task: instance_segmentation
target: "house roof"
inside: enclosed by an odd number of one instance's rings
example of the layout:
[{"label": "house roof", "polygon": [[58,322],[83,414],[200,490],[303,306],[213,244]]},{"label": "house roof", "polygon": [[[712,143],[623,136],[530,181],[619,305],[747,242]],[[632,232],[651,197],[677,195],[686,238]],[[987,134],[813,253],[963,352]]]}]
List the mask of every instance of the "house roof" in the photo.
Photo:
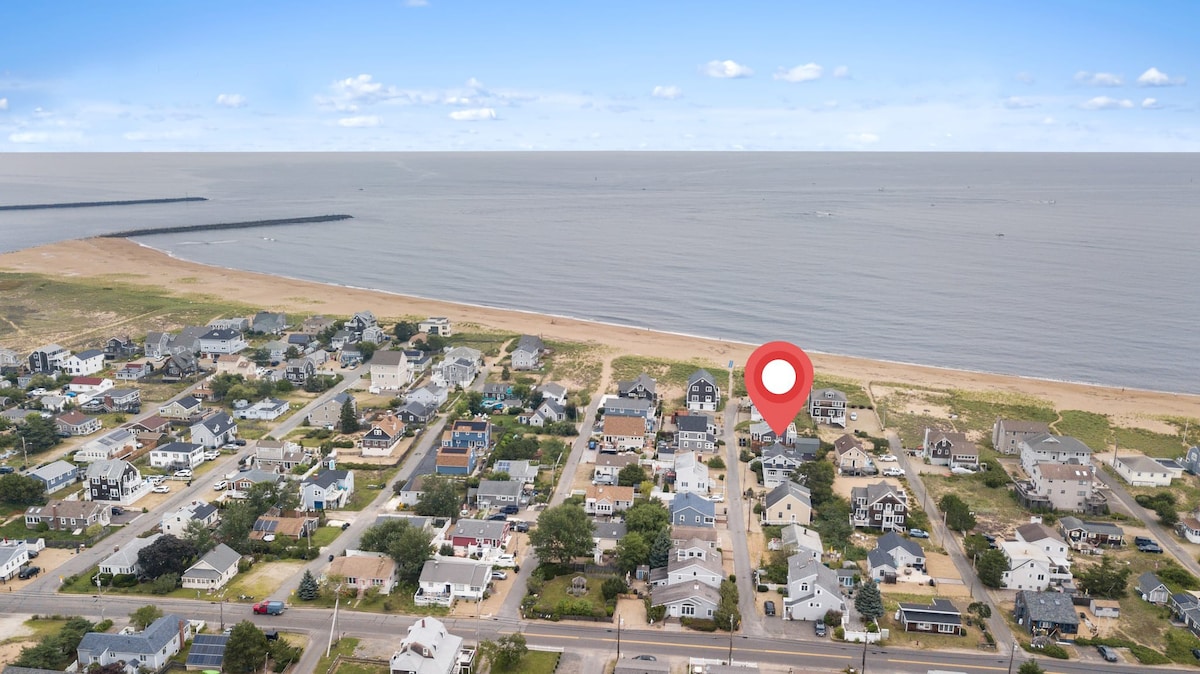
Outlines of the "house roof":
[{"label": "house roof", "polygon": [[901,548],[913,556],[918,557],[924,557],[924,552],[920,545],[915,541],[901,536],[894,531],[889,531],[877,540],[877,548],[886,551],[890,553],[897,548]]},{"label": "house roof", "polygon": [[195,564],[184,572],[184,577],[202,575],[204,570],[196,568],[200,563],[205,563],[219,571],[224,571],[236,565],[240,560],[240,554],[223,543],[218,545],[207,553]]},{"label": "house roof", "polygon": [[671,502],[671,512],[674,514],[684,509],[690,508],[698,510],[702,514],[709,516],[715,516],[715,503],[698,494],[691,492],[684,493],[675,495]]},{"label": "house roof", "polygon": [[670,536],[673,541],[685,541],[698,539],[710,543],[719,542],[720,538],[719,533],[714,529],[710,527],[703,527],[679,525],[672,525],[670,531]]},{"label": "house roof", "polygon": [[215,435],[223,434],[236,427],[236,421],[226,413],[222,411],[200,421],[197,425],[204,427]]},{"label": "house roof", "polygon": [[290,517],[263,515],[256,519],[252,527],[250,537],[260,539],[267,535],[272,534],[297,538],[304,534],[305,530],[317,524],[317,517]]},{"label": "house roof", "polygon": [[863,487],[854,487],[852,490],[852,499],[864,498],[869,505],[890,494],[894,495],[902,501],[904,500],[903,491],[898,487],[886,481],[880,481],[876,483],[870,484]]},{"label": "house roof", "polygon": [[855,449],[860,451],[864,451],[864,447],[860,440],[852,435],[848,434],[843,434],[835,440],[833,444],[838,456],[840,457],[850,450]]},{"label": "house roof", "polygon": [[1166,587],[1158,577],[1153,572],[1147,571],[1138,576],[1137,587],[1138,591],[1144,596],[1148,596],[1157,589],[1161,588],[1165,591],[1169,592]]},{"label": "house roof", "polygon": [[395,367],[406,363],[407,359],[403,351],[393,350],[379,350],[374,353],[370,364],[373,366]]},{"label": "house roof", "polygon": [[568,393],[566,387],[554,382],[548,382],[540,385],[536,388],[545,395],[543,396],[560,398],[565,396]]},{"label": "house roof", "polygon": [[[115,653],[145,655],[148,659],[163,650],[172,641],[179,637],[180,623],[187,624],[186,618],[173,614],[168,614],[157,619],[142,632],[133,634],[115,634],[91,632],[85,634],[79,643],[78,648],[79,653],[99,654],[110,650]],[[85,657],[81,655],[79,659],[83,661]]]},{"label": "house roof", "polygon": [[167,426],[171,422],[159,415],[154,414],[140,421],[129,423],[128,427],[136,429],[155,430]]},{"label": "house roof", "polygon": [[1063,529],[1067,531],[1081,529],[1090,533],[1101,534],[1112,536],[1124,536],[1123,530],[1117,525],[1105,522],[1085,522],[1073,516],[1061,517],[1059,521]]},{"label": "house roof", "polygon": [[452,536],[479,539],[487,539],[494,540],[502,538],[508,526],[507,522],[501,521],[466,519],[460,519],[456,524]]},{"label": "house roof", "polygon": [[606,414],[610,414],[619,415],[631,412],[636,416],[647,416],[653,407],[653,403],[647,399],[637,398],[625,398],[608,396],[603,402],[602,406]]},{"label": "house roof", "polygon": [[1166,474],[1167,470],[1163,465],[1153,459],[1141,454],[1118,456],[1115,460],[1120,462],[1126,466],[1130,470],[1143,473],[1161,473]]},{"label": "house roof", "polygon": [[522,335],[519,339],[516,347],[513,351],[520,350],[532,353],[536,353],[542,351],[545,347],[541,338],[533,335]]},{"label": "house roof", "polygon": [[1058,592],[1042,592],[1027,590],[1018,592],[1018,601],[1025,606],[1030,619],[1037,622],[1048,622],[1063,625],[1078,625],[1077,613],[1069,595]]},{"label": "house roof", "polygon": [[240,331],[235,330],[228,328],[215,328],[208,331],[201,336],[201,339],[210,340],[230,340],[240,336],[241,335]]},{"label": "house roof", "polygon": [[711,418],[707,415],[701,414],[691,414],[677,417],[676,421],[676,425],[679,431],[688,432],[707,432],[712,422]]},{"label": "house roof", "polygon": [[847,398],[846,394],[840,390],[828,388],[822,389],[815,389],[811,391],[810,400],[832,400],[846,402]]},{"label": "house roof", "polygon": [[637,416],[628,416],[605,414],[603,424],[603,435],[627,437],[633,437],[644,436],[646,431],[646,424],[645,420]]},{"label": "house roof", "polygon": [[144,538],[134,538],[128,543],[122,546],[112,554],[100,562],[100,566],[113,566],[125,568],[135,566],[138,561],[138,554],[140,550],[152,544],[164,535],[160,533]]},{"label": "house roof", "polygon": [[[788,557],[788,585],[792,584],[794,581],[815,576],[814,585],[819,585],[828,593],[839,596],[840,592],[836,572],[820,563],[809,555],[796,554]],[[788,602],[792,603],[804,597],[792,597],[789,593]]]},{"label": "house roof", "polygon": [[44,506],[31,506],[25,512],[26,516],[37,516],[43,518],[48,518],[52,516],[69,519],[87,519],[98,512],[107,509],[109,505],[90,501],[81,501],[75,500],[67,501],[56,499],[50,501]]},{"label": "house roof", "polygon": [[1025,433],[1048,433],[1050,429],[1048,424],[1044,422],[1004,419],[999,422],[1003,427],[1006,432]]},{"label": "house roof", "polygon": [[1036,470],[1045,478],[1055,480],[1091,480],[1093,476],[1093,467],[1089,465],[1084,465],[1073,463],[1062,463],[1041,461],[1036,463]]},{"label": "house roof", "polygon": [[868,566],[872,570],[889,567],[895,569],[897,564],[892,555],[885,551],[879,548],[875,548],[868,552],[867,558]]},{"label": "house roof", "polygon": [[602,466],[616,468],[622,468],[628,465],[638,463],[640,459],[640,455],[633,453],[626,453],[624,454],[603,454],[597,457],[594,465],[598,467]]},{"label": "house roof", "polygon": [[338,483],[343,482],[348,479],[350,472],[346,470],[326,470],[305,480],[301,485],[315,485],[327,490]]},{"label": "house roof", "polygon": [[80,360],[86,360],[97,357],[101,357],[105,354],[101,349],[88,349],[76,354],[75,357]]},{"label": "house roof", "polygon": [[686,544],[679,546],[673,546],[667,565],[668,574],[692,567],[698,567],[718,577],[725,577],[722,562],[722,556],[719,550],[711,550],[703,557],[688,557],[680,558],[674,554],[680,548],[694,547]]},{"label": "house roof", "polygon": [[432,403],[421,403],[416,401],[412,401],[406,403],[398,409],[398,413],[406,413],[418,418],[426,418],[431,416],[437,409],[437,405]]},{"label": "house roof", "polygon": [[703,583],[695,582],[682,582],[664,587],[657,587],[652,590],[652,606],[665,605],[693,599],[709,605],[715,605],[719,603],[720,597],[717,589]]},{"label": "house roof", "polygon": [[234,480],[236,482],[248,481],[254,484],[265,482],[279,482],[283,478],[280,474],[268,471],[257,469],[253,469],[249,471],[239,473]]},{"label": "house roof", "polygon": [[154,448],[152,452],[178,453],[183,454],[190,454],[203,447],[202,445],[191,443],[175,441]]},{"label": "house roof", "polygon": [[934,600],[930,605],[899,602],[899,608],[906,622],[923,622],[941,624],[961,625],[961,612],[948,600],[939,598]]},{"label": "house roof", "polygon": [[698,369],[689,376],[688,383],[689,387],[698,381],[705,380],[711,384],[715,385],[715,377],[705,369]]},{"label": "house roof", "polygon": [[58,460],[29,472],[29,477],[35,477],[47,482],[50,482],[62,476],[78,470],[75,465],[63,460]]},{"label": "house roof", "polygon": [[787,480],[777,486],[768,493],[765,499],[765,503],[768,508],[772,507],[784,498],[790,495],[805,504],[811,507],[811,493],[808,488],[796,482]]},{"label": "house roof", "polygon": [[1027,542],[1032,543],[1046,539],[1051,539],[1063,543],[1062,539],[1049,527],[1041,523],[1029,523],[1016,528],[1016,534],[1023,540]]},{"label": "house roof", "polygon": [[116,459],[106,459],[90,463],[87,469],[86,475],[89,480],[102,478],[112,480],[119,480],[125,472],[127,468],[131,467],[130,463],[124,460]]},{"label": "house roof", "polygon": [[598,522],[594,524],[593,538],[604,540],[618,540],[624,537],[627,532],[627,528],[624,522]]},{"label": "house roof", "polygon": [[20,554],[23,550],[28,552],[23,541],[19,544],[12,544],[0,545],[0,566],[6,566],[12,559]]},{"label": "house roof", "polygon": [[623,395],[628,393],[640,385],[643,389],[652,394],[656,394],[656,381],[647,374],[643,372],[634,379],[626,381],[618,381],[618,387],[619,393]]},{"label": "house roof", "polygon": [[597,485],[589,485],[586,491],[585,499],[598,501],[603,500],[609,500],[615,503],[620,501],[629,502],[633,501],[635,492],[634,487],[630,486],[623,487],[619,486]]},{"label": "house roof", "polygon": [[781,530],[781,542],[784,547],[793,547],[815,551],[819,552],[823,552],[823,545],[820,536],[816,531],[808,529],[798,524],[793,524],[784,525]]},{"label": "house roof", "polygon": [[396,562],[387,555],[355,555],[353,556],[338,556],[328,565],[327,574],[359,579],[390,579],[394,577],[396,570]]},{"label": "house roof", "polygon": [[469,468],[471,464],[471,456],[469,452],[463,449],[448,447],[440,447],[436,456],[436,465],[447,467],[464,467]]},{"label": "house roof", "polygon": [[[669,674],[671,670],[670,664],[665,662],[642,660],[636,660],[624,658],[616,661],[615,668],[612,674]],[[748,669],[745,674],[753,674]]]},{"label": "house roof", "polygon": [[85,386],[98,386],[103,383],[104,379],[98,377],[81,376],[73,378],[69,383],[72,385]]},{"label": "house roof", "polygon": [[521,494],[523,487],[521,483],[508,480],[482,480],[477,489],[477,496],[502,496],[517,497]]},{"label": "house roof", "polygon": [[1058,436],[1047,433],[1039,433],[1023,440],[1022,443],[1029,446],[1033,451],[1058,452],[1067,452],[1091,454],[1092,449],[1078,439],[1068,436]]},{"label": "house roof", "polygon": [[172,403],[168,403],[168,405],[173,404],[177,405],[184,409],[193,409],[201,406],[201,401],[194,397],[190,396],[186,396]]},{"label": "house roof", "polygon": [[372,423],[372,431],[377,429],[383,432],[390,438],[395,438],[403,434],[405,427],[405,423],[400,418],[389,412],[375,419]]},{"label": "house roof", "polygon": [[425,562],[420,575],[419,582],[426,583],[439,583],[462,584],[472,586],[485,586],[490,578],[492,565],[486,563],[448,558],[436,557]]}]

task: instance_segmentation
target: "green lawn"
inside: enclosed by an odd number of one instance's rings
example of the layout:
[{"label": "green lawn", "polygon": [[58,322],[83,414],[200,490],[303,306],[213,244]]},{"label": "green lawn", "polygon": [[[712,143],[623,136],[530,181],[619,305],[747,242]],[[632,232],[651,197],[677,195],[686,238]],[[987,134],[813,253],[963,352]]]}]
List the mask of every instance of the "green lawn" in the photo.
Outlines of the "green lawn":
[{"label": "green lawn", "polygon": [[1187,448],[1180,434],[1166,434],[1140,428],[1130,428],[1113,426],[1107,416],[1078,410],[1062,411],[1062,420],[1052,425],[1059,434],[1076,437],[1097,452],[1109,451],[1115,441],[1119,451],[1124,450],[1137,451],[1156,458],[1176,458],[1183,455]]},{"label": "green lawn", "polygon": [[1066,410],[1061,412],[1061,419],[1052,425],[1052,429],[1061,435],[1072,436],[1083,442],[1095,451],[1102,452],[1111,445],[1111,437],[1108,418],[1103,415],[1079,410]]},{"label": "green lawn", "polygon": [[351,637],[344,637],[335,642],[328,656],[323,656],[318,662],[314,670],[314,674],[327,674],[334,660],[338,655],[347,656],[353,656],[359,643],[359,639]]},{"label": "green lawn", "polygon": [[389,664],[385,662],[381,662],[377,664],[369,664],[358,662],[341,662],[334,674],[389,674],[390,670]]},{"label": "green lawn", "polygon": [[445,341],[454,346],[465,346],[479,350],[489,357],[499,355],[500,349],[508,340],[515,340],[518,336],[513,334],[497,332],[475,331],[456,332]]},{"label": "green lawn", "polygon": [[[929,500],[931,506],[947,494],[955,494],[964,500],[975,514],[981,525],[991,521],[1013,524],[1027,521],[1028,513],[1022,509],[1010,493],[1007,486],[989,488],[984,485],[979,475],[968,476],[964,475],[941,476],[927,474],[920,476],[928,492]],[[914,504],[914,509],[923,508],[924,504]]]},{"label": "green lawn", "polygon": [[861,383],[855,380],[827,375],[819,375],[814,378],[813,389],[833,388],[841,391],[846,394],[848,406],[866,408],[872,406],[872,401],[868,393]]},{"label": "green lawn", "polygon": [[537,603],[532,607],[532,614],[554,614],[561,603],[568,602],[589,601],[592,607],[592,614],[599,616],[604,615],[605,609],[605,602],[601,592],[601,586],[605,578],[593,576],[585,576],[587,580],[586,593],[578,596],[568,593],[573,578],[582,574],[571,573],[546,581],[541,589]]},{"label": "green lawn", "polygon": [[[26,527],[24,517],[18,514],[24,512],[25,508],[21,507],[13,519],[0,527],[0,536],[11,539],[42,538],[49,540],[71,541],[84,542],[87,537],[83,535],[76,536],[72,535],[71,531],[55,530],[38,531]],[[112,532],[113,528],[109,527],[104,535]]]},{"label": "green lawn", "polygon": [[554,674],[561,654],[556,652],[529,650],[514,668],[505,670],[492,669],[491,671],[496,673],[503,672],[518,672],[522,674]]},{"label": "green lawn", "polygon": [[[417,606],[414,601],[414,595],[416,590],[414,586],[398,585],[390,595],[365,596],[360,600],[356,598],[349,601],[343,600],[340,605],[343,610],[351,610],[364,612],[414,614],[443,617],[449,614],[449,608],[438,606]],[[334,596],[323,594],[316,599],[309,601],[296,600],[296,606],[333,608],[335,601]]]},{"label": "green lawn", "polygon": [[713,362],[701,360],[687,361],[679,361],[627,355],[616,358],[612,361],[612,379],[615,381],[635,379],[643,371],[656,380],[660,386],[668,386],[681,389],[686,386],[688,378],[698,369],[705,368],[717,378],[717,384],[723,388],[727,382],[724,368]]},{"label": "green lawn", "polygon": [[[889,383],[885,385],[897,389],[880,401],[880,412],[886,426],[898,431],[905,447],[917,447],[923,443],[925,428],[981,433],[984,448],[990,446],[991,430],[997,418],[1006,418],[1050,422],[1056,420],[1056,413],[1049,401],[1021,394],[968,390],[935,390],[898,383]],[[912,414],[901,411],[910,403],[947,409],[954,418],[922,413]]]}]

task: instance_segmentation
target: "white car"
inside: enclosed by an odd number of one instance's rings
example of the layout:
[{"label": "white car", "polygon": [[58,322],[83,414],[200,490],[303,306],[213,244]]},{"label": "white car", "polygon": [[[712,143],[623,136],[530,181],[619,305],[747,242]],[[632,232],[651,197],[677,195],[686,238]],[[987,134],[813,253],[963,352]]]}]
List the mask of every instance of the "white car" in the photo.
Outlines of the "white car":
[{"label": "white car", "polygon": [[895,462],[898,460],[896,456],[889,454],[881,456],[876,459],[881,462]]},{"label": "white car", "polygon": [[228,489],[229,483],[224,480],[218,482],[213,485],[213,491],[220,491]]},{"label": "white car", "polygon": [[155,493],[170,493],[170,487],[164,484],[160,484],[156,486],[151,490]]},{"label": "white car", "polygon": [[976,471],[964,466],[956,465],[951,468],[951,474],[962,475],[973,475]]},{"label": "white car", "polygon": [[849,419],[852,421],[856,421],[858,417],[858,416],[856,412],[851,412],[849,415]]},{"label": "white car", "polygon": [[160,484],[164,482],[166,478],[162,475],[151,475],[146,478],[149,482],[156,484]]},{"label": "white car", "polygon": [[215,460],[220,458],[220,452],[216,451],[211,451],[209,452],[205,452],[204,455],[205,460],[209,460],[210,461]]},{"label": "white car", "polygon": [[905,471],[903,469],[896,467],[891,467],[882,471],[882,475],[888,477],[900,477],[905,475]]},{"label": "white car", "polygon": [[192,477],[192,471],[188,469],[182,469],[174,472],[174,477],[181,478],[188,478]]},{"label": "white car", "polygon": [[502,554],[493,561],[493,566],[504,568],[508,568],[515,567],[516,565],[515,555],[511,554]]}]

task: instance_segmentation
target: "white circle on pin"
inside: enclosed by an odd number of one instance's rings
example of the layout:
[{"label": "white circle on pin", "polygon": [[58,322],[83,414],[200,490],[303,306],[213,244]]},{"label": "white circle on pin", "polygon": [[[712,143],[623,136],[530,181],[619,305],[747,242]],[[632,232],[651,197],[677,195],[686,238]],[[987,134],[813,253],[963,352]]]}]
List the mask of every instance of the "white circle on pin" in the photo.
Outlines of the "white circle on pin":
[{"label": "white circle on pin", "polygon": [[761,377],[763,386],[771,393],[775,395],[782,395],[790,392],[796,382],[797,375],[792,365],[784,359],[774,359],[763,368]]}]

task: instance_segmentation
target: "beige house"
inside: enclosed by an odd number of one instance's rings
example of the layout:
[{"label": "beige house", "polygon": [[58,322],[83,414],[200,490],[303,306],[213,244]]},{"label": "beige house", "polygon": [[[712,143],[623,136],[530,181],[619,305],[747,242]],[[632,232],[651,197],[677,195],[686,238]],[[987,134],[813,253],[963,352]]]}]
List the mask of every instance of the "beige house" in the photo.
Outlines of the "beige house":
[{"label": "beige house", "polygon": [[327,577],[340,576],[345,583],[357,588],[361,593],[372,587],[377,588],[381,594],[390,594],[396,584],[396,562],[386,555],[363,554],[355,554],[350,556],[338,556],[328,567],[326,573]]},{"label": "beige house", "polygon": [[369,363],[370,367],[371,387],[383,390],[403,390],[412,380],[412,370],[403,351],[387,350],[380,350],[375,352]]},{"label": "beige house", "polygon": [[840,472],[850,474],[859,474],[871,467],[872,463],[868,454],[859,440],[850,434],[844,434],[835,440],[834,445],[837,466]]},{"label": "beige house", "polygon": [[810,524],[812,516],[812,508],[809,490],[804,486],[789,480],[779,485],[767,494],[764,503],[764,509],[761,516],[762,523],[773,525],[795,524],[806,525]]},{"label": "beige house", "polygon": [[625,511],[633,505],[635,491],[633,487],[627,487],[600,485],[590,485],[585,494],[584,509],[587,514],[592,515],[606,516]]},{"label": "beige house", "polygon": [[257,379],[257,374],[258,368],[256,364],[244,356],[236,354],[226,354],[218,357],[216,363],[216,374],[223,374],[240,375],[248,381]]},{"label": "beige house", "polygon": [[1021,440],[1043,433],[1049,433],[1050,429],[1048,424],[1041,422],[1001,419],[995,422],[993,429],[993,446],[997,452],[1010,455],[1019,453]]},{"label": "beige house", "polygon": [[646,430],[645,421],[642,417],[614,415],[609,414],[604,416],[602,434],[604,444],[622,450],[628,449],[639,450],[644,448]]},{"label": "beige house", "polygon": [[1095,484],[1094,467],[1087,465],[1040,462],[1035,464],[1031,479],[1037,494],[1048,499],[1051,509],[1072,512],[1090,512],[1088,504],[1095,496],[1096,491]]}]

